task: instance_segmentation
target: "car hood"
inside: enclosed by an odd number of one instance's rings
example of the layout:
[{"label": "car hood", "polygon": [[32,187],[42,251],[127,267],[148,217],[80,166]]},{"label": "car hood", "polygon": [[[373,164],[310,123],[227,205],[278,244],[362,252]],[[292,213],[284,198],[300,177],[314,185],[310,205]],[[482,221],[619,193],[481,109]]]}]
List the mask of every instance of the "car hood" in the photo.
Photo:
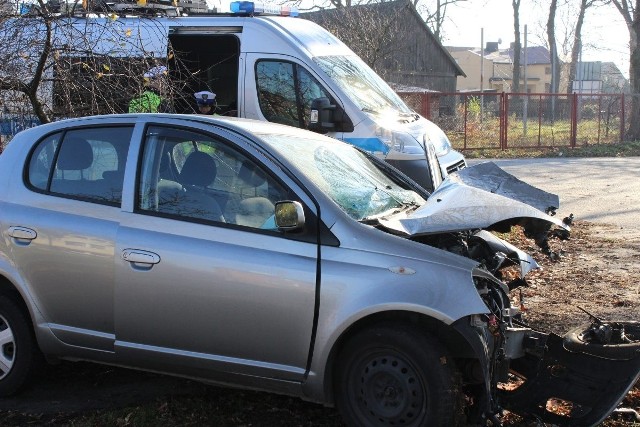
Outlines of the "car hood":
[{"label": "car hood", "polygon": [[546,211],[553,213],[558,206],[558,196],[546,192],[523,182],[505,172],[493,163],[483,163],[456,172],[448,177],[437,190],[432,193],[424,204],[410,214],[402,213],[378,219],[381,226],[403,235],[416,236],[449,232],[483,229],[505,231],[514,225],[522,225],[526,232],[534,234],[547,231],[555,225],[569,231],[569,227],[560,220],[546,213]]}]

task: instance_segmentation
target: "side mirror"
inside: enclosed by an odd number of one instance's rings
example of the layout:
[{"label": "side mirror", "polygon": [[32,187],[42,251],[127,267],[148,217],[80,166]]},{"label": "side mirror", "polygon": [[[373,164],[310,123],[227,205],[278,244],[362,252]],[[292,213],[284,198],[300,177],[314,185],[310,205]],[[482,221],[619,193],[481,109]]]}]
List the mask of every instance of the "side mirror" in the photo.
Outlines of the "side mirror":
[{"label": "side mirror", "polygon": [[322,97],[311,100],[311,109],[308,129],[315,132],[323,134],[333,131],[353,132],[353,125],[349,118],[340,107],[336,105],[332,105],[327,97]]},{"label": "side mirror", "polygon": [[294,231],[302,229],[305,224],[305,218],[303,206],[300,202],[294,201],[282,201],[276,202],[275,209],[275,222],[278,229],[286,231]]}]

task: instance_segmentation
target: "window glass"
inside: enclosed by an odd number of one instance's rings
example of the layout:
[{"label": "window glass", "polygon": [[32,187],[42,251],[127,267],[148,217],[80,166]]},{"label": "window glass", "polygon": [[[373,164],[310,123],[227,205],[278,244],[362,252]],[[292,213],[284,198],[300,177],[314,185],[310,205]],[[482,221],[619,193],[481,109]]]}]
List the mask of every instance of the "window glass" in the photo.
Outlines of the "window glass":
[{"label": "window glass", "polygon": [[31,158],[28,175],[30,184],[38,189],[65,196],[70,196],[106,204],[120,204],[127,154],[133,127],[109,127],[105,128],[87,128],[67,131],[59,144],[59,134],[48,137],[39,144]]},{"label": "window glass", "polygon": [[268,121],[299,127],[306,127],[309,121],[311,101],[316,98],[330,96],[317,80],[302,66],[289,62],[268,60],[270,61],[259,61],[256,69],[259,105],[263,114]]},{"label": "window glass", "polygon": [[421,196],[389,173],[379,168],[362,153],[350,145],[329,139],[308,139],[295,136],[272,134],[259,135],[273,146],[281,156],[300,170],[324,193],[329,197],[345,212],[356,220],[363,220],[390,212],[405,206],[420,206],[426,202]]},{"label": "window glass", "polygon": [[29,166],[29,183],[34,187],[41,190],[47,190],[49,176],[51,171],[52,165],[61,135],[60,133],[51,135],[41,142],[38,145],[32,155]]},{"label": "window glass", "polygon": [[252,160],[223,142],[208,135],[186,130],[158,127],[149,127],[145,142],[139,189],[138,206],[139,210],[190,219],[229,223],[254,228],[275,229],[273,218],[275,202],[286,198],[284,188]]},{"label": "window glass", "polygon": [[300,119],[298,114],[297,101],[295,90],[295,80],[293,64],[288,62],[264,61],[258,62],[256,71],[258,92],[258,99],[261,110],[267,121],[300,127]]},{"label": "window glass", "polygon": [[401,99],[372,69],[356,56],[325,56],[313,58],[320,67],[346,94],[362,111],[378,114],[388,114],[392,112],[401,115],[412,114],[412,112]]}]

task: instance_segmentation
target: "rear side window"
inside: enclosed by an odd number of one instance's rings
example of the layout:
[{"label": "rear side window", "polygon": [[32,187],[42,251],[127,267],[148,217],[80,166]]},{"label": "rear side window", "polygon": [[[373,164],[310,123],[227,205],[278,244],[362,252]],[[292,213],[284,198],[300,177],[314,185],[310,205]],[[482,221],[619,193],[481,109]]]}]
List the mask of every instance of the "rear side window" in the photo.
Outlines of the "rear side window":
[{"label": "rear side window", "polygon": [[122,187],[128,149],[133,127],[108,127],[100,128],[79,129],[52,135],[41,141],[33,152],[29,163],[28,182],[32,188],[48,193],[112,205],[119,205],[121,201]]}]

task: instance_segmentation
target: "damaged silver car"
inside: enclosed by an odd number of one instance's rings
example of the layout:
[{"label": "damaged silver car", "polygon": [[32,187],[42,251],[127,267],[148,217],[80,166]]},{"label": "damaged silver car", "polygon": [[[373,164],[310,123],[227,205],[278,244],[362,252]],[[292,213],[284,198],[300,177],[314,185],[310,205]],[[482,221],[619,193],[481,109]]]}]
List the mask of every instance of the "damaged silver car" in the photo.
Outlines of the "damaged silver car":
[{"label": "damaged silver car", "polygon": [[[544,249],[550,236],[568,237],[569,223],[554,216],[558,198],[526,185],[491,164],[460,170],[430,195],[387,164],[338,141],[298,129],[254,121],[196,116],[132,114],[67,120],[26,130],[15,137],[0,159],[0,396],[18,392],[30,379],[39,358],[94,361],[192,378],[207,382],[271,391],[337,407],[348,425],[449,426],[459,424],[499,424],[502,408],[546,422],[568,425],[596,425],[611,412],[640,376],[640,326],[633,322],[608,322],[598,319],[562,337],[532,329],[509,295],[526,283],[526,273],[538,267],[534,258],[490,232],[519,225]],[[550,400],[566,402],[573,410],[563,417],[545,409]],[[503,274],[506,268],[518,270],[516,276]]]}]

